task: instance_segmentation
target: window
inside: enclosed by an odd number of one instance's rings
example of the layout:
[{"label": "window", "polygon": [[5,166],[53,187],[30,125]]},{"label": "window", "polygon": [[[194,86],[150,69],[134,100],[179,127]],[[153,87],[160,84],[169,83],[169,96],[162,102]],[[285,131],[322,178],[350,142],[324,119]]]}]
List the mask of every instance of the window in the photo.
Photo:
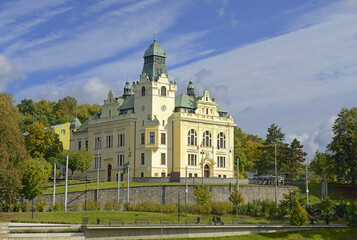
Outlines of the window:
[{"label": "window", "polygon": [[120,178],[122,182],[124,178],[124,174],[122,173],[121,172],[120,177]]},{"label": "window", "polygon": [[118,134],[118,146],[125,146],[125,134]]},{"label": "window", "polygon": [[88,140],[85,141],[85,147],[87,151],[88,149]]},{"label": "window", "polygon": [[217,146],[218,150],[220,148],[226,148],[226,144],[225,135],[223,132],[220,132],[217,136]]},{"label": "window", "polygon": [[145,154],[143,153],[141,153],[141,165],[144,165],[145,163]]},{"label": "window", "polygon": [[217,158],[217,167],[224,168],[226,167],[225,161],[225,157],[219,156]]},{"label": "window", "polygon": [[226,178],[226,175],[223,175],[223,178]]},{"label": "window", "polygon": [[65,130],[61,130],[61,135],[65,135]]},{"label": "window", "polygon": [[211,133],[209,131],[205,131],[203,135],[203,146],[206,147],[211,147]]},{"label": "window", "polygon": [[189,173],[189,178],[192,178],[192,173]]},{"label": "window", "polygon": [[141,144],[145,144],[145,133],[141,133]]},{"label": "window", "polygon": [[163,120],[163,126],[165,126],[165,120]]},{"label": "window", "polygon": [[109,118],[111,115],[111,110],[109,110]]},{"label": "window", "polygon": [[124,162],[124,154],[119,154],[121,155],[117,155],[117,165],[119,166],[123,166]]},{"label": "window", "polygon": [[166,144],[166,134],[165,133],[161,133],[161,144]]},{"label": "window", "polygon": [[208,97],[206,97],[206,101],[208,101]]},{"label": "window", "polygon": [[79,141],[78,144],[78,150],[81,150],[81,141]]},{"label": "window", "polygon": [[101,149],[101,137],[96,137],[95,140],[95,144],[94,142],[95,148],[96,149]]},{"label": "window", "polygon": [[165,177],[166,176],[165,172],[162,172],[161,175],[161,177]]},{"label": "window", "polygon": [[166,154],[165,153],[161,153],[161,164],[164,165],[166,164]]},{"label": "window", "polygon": [[195,145],[196,147],[197,143],[197,134],[195,130],[194,129],[190,129],[192,130],[189,130],[188,135],[188,145]]},{"label": "window", "polygon": [[161,89],[161,96],[166,96],[166,87],[162,86]]},{"label": "window", "polygon": [[112,148],[113,146],[113,137],[111,134],[110,136],[106,136],[106,148]]},{"label": "window", "polygon": [[193,166],[197,166],[197,155],[195,154],[188,154],[188,165]]},{"label": "window", "polygon": [[141,92],[141,96],[145,96],[146,92],[146,91],[145,87],[142,87]]},{"label": "window", "polygon": [[197,178],[198,176],[197,172],[196,174],[195,172],[194,177]]},{"label": "window", "polygon": [[221,175],[218,175],[218,178],[221,178]]},{"label": "window", "polygon": [[141,172],[141,177],[144,177],[144,172]]},{"label": "window", "polygon": [[155,142],[155,132],[150,132],[150,144],[154,144]]},{"label": "window", "polygon": [[100,170],[101,166],[101,157],[95,157],[95,159],[94,168],[97,169],[99,168]]},{"label": "window", "polygon": [[208,108],[206,108],[206,113],[208,116]]}]

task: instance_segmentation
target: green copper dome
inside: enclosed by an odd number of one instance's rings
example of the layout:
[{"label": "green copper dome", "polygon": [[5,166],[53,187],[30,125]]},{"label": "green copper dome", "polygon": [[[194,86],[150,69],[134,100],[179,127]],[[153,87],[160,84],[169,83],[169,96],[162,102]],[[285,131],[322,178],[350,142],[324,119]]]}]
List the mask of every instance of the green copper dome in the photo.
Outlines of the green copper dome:
[{"label": "green copper dome", "polygon": [[144,54],[144,58],[150,56],[156,55],[157,56],[166,57],[166,55],[164,51],[161,47],[156,41],[155,39],[154,41],[145,52]]},{"label": "green copper dome", "polygon": [[78,129],[81,125],[81,124],[78,118],[76,117],[70,125],[70,129],[74,129],[74,128]]}]

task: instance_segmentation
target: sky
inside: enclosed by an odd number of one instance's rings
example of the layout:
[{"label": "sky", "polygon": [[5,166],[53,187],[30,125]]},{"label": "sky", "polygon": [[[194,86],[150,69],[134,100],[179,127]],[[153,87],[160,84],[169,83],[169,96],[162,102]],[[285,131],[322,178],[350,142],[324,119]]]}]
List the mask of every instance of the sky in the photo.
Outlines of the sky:
[{"label": "sky", "polygon": [[355,107],[357,102],[357,0],[194,0],[144,0],[140,1],[128,0],[75,1],[61,0],[6,0],[0,2],[0,91],[12,93],[17,103],[26,98],[36,101],[43,99],[54,101],[69,96],[75,97],[79,103],[102,104],[110,89],[117,96],[121,96],[126,79],[132,82],[138,80],[142,70],[144,52],[153,41],[155,30],[157,41],[166,52],[169,78],[178,84],[178,94],[185,93],[188,82],[192,77],[197,94],[201,95],[205,88],[209,89],[216,102],[233,116],[236,123],[243,131],[265,139],[268,127],[273,123],[280,127],[288,144],[295,138],[301,141],[311,161],[316,150],[324,151],[332,136],[331,126],[342,107]]}]

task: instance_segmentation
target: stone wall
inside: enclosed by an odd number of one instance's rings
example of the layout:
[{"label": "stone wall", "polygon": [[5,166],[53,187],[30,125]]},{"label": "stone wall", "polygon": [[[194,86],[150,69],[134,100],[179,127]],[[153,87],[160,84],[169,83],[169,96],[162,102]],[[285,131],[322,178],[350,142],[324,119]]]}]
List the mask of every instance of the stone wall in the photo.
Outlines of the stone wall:
[{"label": "stone wall", "polygon": [[[152,202],[159,203],[162,201],[166,204],[177,204],[179,200],[181,205],[185,203],[185,185],[165,185],[163,186],[150,186],[130,187],[130,203],[135,204],[145,202]],[[274,186],[240,186],[240,189],[246,202],[250,202],[254,200],[268,200],[275,201],[275,190]],[[68,192],[68,207],[82,206],[86,203],[96,201],[96,190],[88,190],[87,192],[83,191],[77,192]],[[227,201],[230,194],[234,187],[234,185],[208,185],[209,189],[211,193],[213,201]],[[109,201],[117,201],[117,188],[105,189],[99,190],[99,202],[103,205]],[[278,201],[283,200],[283,194],[289,194],[289,192],[298,188],[294,187],[286,187],[282,186],[278,188]],[[194,197],[195,185],[188,185],[188,204],[194,203]],[[120,191],[120,200],[125,203],[127,200],[127,188],[123,189],[121,186]],[[64,203],[64,193],[56,194],[56,203]],[[48,205],[52,204],[52,194],[42,195]]]}]

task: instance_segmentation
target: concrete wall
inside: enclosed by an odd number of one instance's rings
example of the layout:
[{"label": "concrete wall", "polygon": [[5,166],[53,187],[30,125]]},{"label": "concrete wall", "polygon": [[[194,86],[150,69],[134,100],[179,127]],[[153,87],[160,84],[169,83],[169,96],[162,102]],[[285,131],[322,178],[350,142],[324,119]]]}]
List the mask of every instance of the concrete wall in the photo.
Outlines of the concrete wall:
[{"label": "concrete wall", "polygon": [[[185,204],[185,185],[168,185],[166,186],[152,186],[130,187],[130,203],[136,204],[151,201],[149,202],[159,203],[162,201],[166,204],[178,204],[178,198],[181,204]],[[255,200],[275,200],[275,188],[272,186],[241,186],[240,188],[246,203]],[[69,208],[72,206],[83,206],[85,202],[91,202],[96,201],[96,190],[91,190],[86,192],[82,191],[78,192],[72,192],[68,193],[68,204]],[[233,191],[234,185],[210,185],[209,187],[213,201],[227,201],[231,191]],[[109,201],[117,201],[117,189],[104,189],[99,191],[99,201],[102,206]],[[278,187],[278,201],[283,200],[283,194],[287,194],[297,188],[295,187]],[[188,185],[188,204],[194,203],[194,197],[195,185]],[[120,198],[125,204],[127,197],[127,189],[120,188]],[[64,203],[64,194],[56,194],[56,203]],[[44,200],[49,204],[52,204],[52,194],[43,195]]]}]

